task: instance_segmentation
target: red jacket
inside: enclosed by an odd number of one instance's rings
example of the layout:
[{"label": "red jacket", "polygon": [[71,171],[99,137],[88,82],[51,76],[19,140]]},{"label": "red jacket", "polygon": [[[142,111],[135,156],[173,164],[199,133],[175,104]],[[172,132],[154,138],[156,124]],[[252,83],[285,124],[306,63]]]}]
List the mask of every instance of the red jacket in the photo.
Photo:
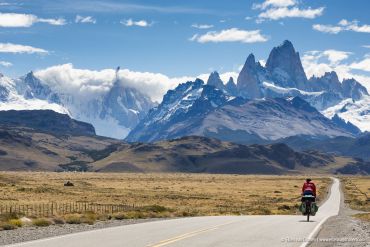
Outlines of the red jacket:
[{"label": "red jacket", "polygon": [[316,187],[314,183],[312,182],[308,182],[310,183],[305,182],[302,188],[302,194],[305,190],[306,192],[307,190],[312,191],[314,196],[316,196]]}]

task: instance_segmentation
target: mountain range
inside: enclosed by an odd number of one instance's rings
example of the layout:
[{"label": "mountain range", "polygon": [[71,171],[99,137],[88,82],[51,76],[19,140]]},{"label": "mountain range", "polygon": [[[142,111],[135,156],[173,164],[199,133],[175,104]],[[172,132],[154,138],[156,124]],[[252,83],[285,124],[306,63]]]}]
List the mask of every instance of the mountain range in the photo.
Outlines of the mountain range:
[{"label": "mountain range", "polygon": [[264,145],[245,145],[222,141],[212,138],[196,136],[191,136],[151,143],[128,143],[114,139],[95,135],[94,128],[89,124],[73,120],[67,115],[48,110],[38,111],[18,111],[2,112],[0,118],[0,170],[23,171],[81,171],[104,172],[175,172],[208,173],[257,174],[300,174],[305,173],[326,174],[330,173],[351,174],[370,174],[369,162],[336,154],[327,154],[316,151],[295,151],[285,144],[279,143]]},{"label": "mountain range", "polygon": [[353,136],[360,131],[352,125],[345,123],[339,124],[325,117],[308,103],[298,96],[290,99],[276,98],[269,98],[248,100],[243,98],[230,96],[223,91],[212,86],[206,85],[199,79],[194,82],[189,82],[180,85],[174,90],[167,93],[161,104],[149,111],[148,115],[131,131],[126,140],[130,142],[152,142],[162,140],[178,138],[191,135],[206,136],[228,141],[243,143],[260,143],[264,140],[272,141],[299,135],[334,137],[339,136]]},{"label": "mountain range", "polygon": [[[336,71],[329,72],[320,77],[307,78],[298,53],[291,42],[287,40],[272,50],[264,66],[257,62],[253,54],[249,55],[237,78],[230,78],[225,84],[217,72],[211,73],[206,83],[198,79],[192,82],[186,82],[167,92],[159,105],[151,101],[148,95],[132,87],[124,86],[117,75],[108,90],[93,97],[77,96],[58,87],[46,79],[41,79],[31,72],[22,77],[15,79],[0,75],[0,110],[27,110],[48,109],[71,116],[72,118],[92,124],[98,135],[124,139],[127,135],[128,141],[152,141],[192,134],[210,136],[232,141],[248,138],[244,141],[274,140],[296,135],[307,135],[332,137],[337,136],[355,136],[361,131],[370,131],[370,97],[365,87],[352,78],[339,81]],[[158,133],[153,129],[160,129]]]}]

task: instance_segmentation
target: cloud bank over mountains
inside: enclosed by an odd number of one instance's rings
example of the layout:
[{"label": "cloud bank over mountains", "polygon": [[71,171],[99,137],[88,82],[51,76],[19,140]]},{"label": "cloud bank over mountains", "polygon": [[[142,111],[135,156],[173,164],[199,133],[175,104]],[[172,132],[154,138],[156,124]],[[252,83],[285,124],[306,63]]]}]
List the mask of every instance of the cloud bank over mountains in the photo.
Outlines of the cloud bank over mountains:
[{"label": "cloud bank over mountains", "polygon": [[[95,70],[81,69],[76,68],[70,63],[50,67],[42,70],[35,71],[34,74],[49,86],[59,92],[63,92],[74,95],[80,95],[83,97],[98,97],[109,91],[113,86],[116,79],[116,70],[112,69]],[[120,69],[117,75],[119,82],[124,86],[134,88],[147,95],[154,101],[161,102],[164,94],[169,90],[174,88],[179,84],[188,81],[195,80],[196,77],[206,81],[209,75],[210,74],[206,73],[196,76],[170,77],[161,73],[141,72],[134,71],[127,69]],[[220,74],[221,79],[226,83],[230,77],[236,78],[239,72],[240,71],[231,71]]]},{"label": "cloud bank over mountains", "polygon": [[[65,92],[73,95],[78,94],[87,97],[96,97],[105,93],[111,88],[116,80],[116,70],[112,69],[95,70],[81,69],[74,68],[73,64],[65,64],[54,66],[42,70],[36,71],[34,74],[44,82],[47,82],[50,87],[56,89],[60,92]],[[123,69],[118,72],[118,79],[124,86],[138,89],[141,92],[151,97],[152,100],[157,101],[161,101],[164,94],[170,89],[175,87],[180,83],[185,81],[194,79],[194,77],[187,77],[171,78],[163,74],[146,72],[137,72],[126,69]]]},{"label": "cloud bank over mountains", "polygon": [[368,72],[370,72],[370,56],[365,55],[362,59],[350,62],[348,60],[353,53],[345,51],[341,51],[330,49],[331,50],[319,51],[308,51],[303,54],[302,59],[302,63],[306,73],[308,77],[317,76],[322,76],[327,72],[336,71],[340,80],[354,78],[367,88],[367,90],[370,90],[370,76]]},{"label": "cloud bank over mountains", "polygon": [[[98,97],[109,91],[112,87],[117,78],[115,69],[92,70],[75,68],[71,63],[53,66],[42,70],[35,71],[35,75],[50,86],[58,91],[89,98]],[[365,56],[362,60],[349,63],[347,60],[352,54],[351,52],[332,50],[327,50],[323,51],[309,51],[304,53],[302,57],[302,63],[308,77],[317,76],[322,76],[327,72],[336,71],[340,80],[345,79],[354,78],[364,85],[370,92],[370,76],[366,75],[370,67],[370,58]],[[168,90],[173,89],[179,84],[188,81],[194,80],[198,77],[206,82],[210,73],[206,73],[194,76],[171,77],[161,73],[143,72],[134,71],[127,69],[120,69],[117,75],[119,82],[124,86],[137,89],[142,93],[148,95],[154,102],[161,102],[163,96]],[[228,71],[220,73],[220,77],[225,84],[231,76],[235,81],[241,69],[241,66],[234,71]]]}]

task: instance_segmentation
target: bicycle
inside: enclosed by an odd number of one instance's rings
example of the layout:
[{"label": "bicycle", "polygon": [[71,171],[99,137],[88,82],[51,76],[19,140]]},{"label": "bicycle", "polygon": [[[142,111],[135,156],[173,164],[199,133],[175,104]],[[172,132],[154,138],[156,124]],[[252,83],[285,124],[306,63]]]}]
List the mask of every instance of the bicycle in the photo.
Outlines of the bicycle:
[{"label": "bicycle", "polygon": [[307,222],[309,222],[310,218],[310,216],[314,216],[316,213],[318,209],[318,208],[315,202],[315,197],[312,195],[304,195],[302,198],[302,203],[300,207],[300,211],[303,212],[301,213],[307,217]]}]

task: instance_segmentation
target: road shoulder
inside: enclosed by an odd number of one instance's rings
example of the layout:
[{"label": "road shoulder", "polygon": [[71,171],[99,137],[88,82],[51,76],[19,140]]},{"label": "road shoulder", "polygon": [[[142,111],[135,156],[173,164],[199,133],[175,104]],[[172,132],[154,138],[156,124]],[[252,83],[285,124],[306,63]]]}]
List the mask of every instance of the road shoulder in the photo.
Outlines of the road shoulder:
[{"label": "road shoulder", "polygon": [[47,227],[34,227],[32,226],[28,227],[24,227],[13,230],[7,231],[0,231],[0,245],[6,245],[35,240],[53,237],[69,234],[100,229],[119,226],[149,222],[149,221],[164,220],[164,218],[158,219],[152,219],[136,219],[118,220],[102,221],[98,222],[93,225],[83,224],[71,224],[55,225],[51,225]]},{"label": "road shoulder", "polygon": [[331,217],[324,223],[319,232],[313,240],[315,240],[308,247],[332,247],[336,246],[347,247],[364,247],[369,246],[370,240],[370,222],[366,222],[352,217],[352,215],[362,212],[350,209],[344,202],[343,184],[341,184],[340,193],[341,191],[341,203],[340,208],[339,215]]}]

